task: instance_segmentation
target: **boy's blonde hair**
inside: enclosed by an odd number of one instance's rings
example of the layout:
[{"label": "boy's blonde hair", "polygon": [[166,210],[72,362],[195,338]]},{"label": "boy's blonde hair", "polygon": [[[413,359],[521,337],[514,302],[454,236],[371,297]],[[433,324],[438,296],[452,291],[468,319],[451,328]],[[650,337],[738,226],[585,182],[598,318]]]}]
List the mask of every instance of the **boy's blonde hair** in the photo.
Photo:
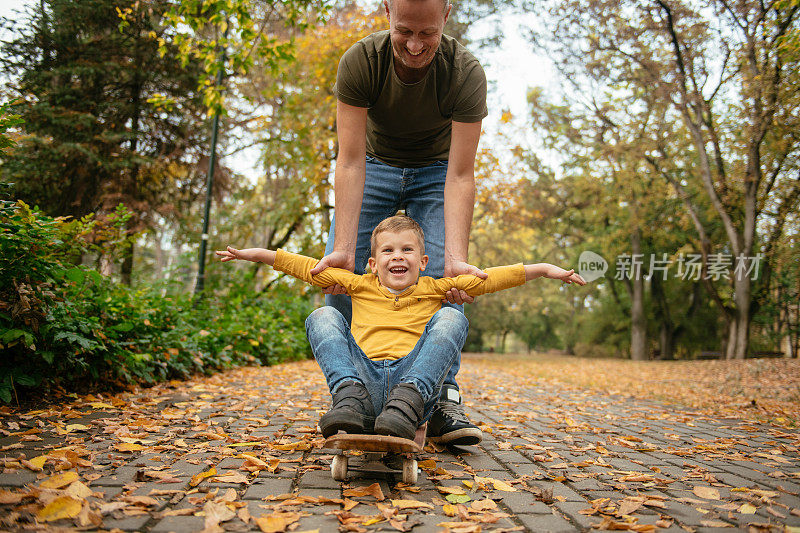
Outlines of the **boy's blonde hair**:
[{"label": "boy's blonde hair", "polygon": [[421,249],[421,254],[424,254],[425,241],[423,230],[417,222],[411,218],[405,215],[394,215],[383,220],[376,226],[371,235],[371,257],[375,257],[377,245],[377,237],[380,233],[389,232],[397,233],[408,230],[413,231],[417,236]]}]

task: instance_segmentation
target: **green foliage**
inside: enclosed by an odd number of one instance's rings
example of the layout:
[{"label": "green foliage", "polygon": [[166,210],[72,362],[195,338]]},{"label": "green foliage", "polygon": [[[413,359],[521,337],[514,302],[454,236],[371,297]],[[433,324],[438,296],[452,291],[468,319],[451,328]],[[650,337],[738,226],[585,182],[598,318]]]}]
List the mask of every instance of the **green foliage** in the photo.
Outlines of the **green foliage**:
[{"label": "green foliage", "polygon": [[257,362],[268,364],[308,356],[302,324],[311,304],[284,290],[271,291],[269,300],[251,296],[239,285],[224,301],[206,300],[196,304],[179,289],[167,285],[135,290],[116,284],[93,269],[70,264],[69,258],[88,249],[80,237],[87,231],[107,234],[106,247],[124,247],[127,212],[121,207],[107,228],[92,220],[68,222],[43,215],[22,202],[3,201],[0,207],[0,347],[4,355],[0,364],[0,401],[11,402],[20,390],[61,386],[74,388],[86,383],[120,386],[186,376]]},{"label": "green foliage", "polygon": [[[328,0],[271,0],[259,3],[248,0],[175,0],[165,14],[165,21],[174,29],[174,40],[182,62],[199,61],[203,66],[199,79],[198,90],[202,92],[205,105],[210,115],[225,112],[224,87],[218,86],[217,81],[221,68],[224,74],[247,75],[258,60],[276,75],[283,64],[295,57],[292,42],[284,37],[287,28],[306,29],[314,18],[323,23],[330,6]],[[128,24],[129,9],[122,9],[120,13],[122,29]],[[155,97],[152,101],[158,103],[170,103],[165,99]],[[165,41],[161,40],[162,51],[166,52]],[[225,55],[224,63],[219,60],[223,50]]]},{"label": "green foliage", "polygon": [[11,112],[9,103],[3,103],[0,107],[0,157],[4,157],[6,154],[6,149],[14,145],[13,140],[5,133],[10,129],[20,126],[23,122],[22,118],[18,115]]},{"label": "green foliage", "polygon": [[[205,153],[206,126],[201,97],[196,92],[199,67],[195,61],[183,65],[178,59],[176,46],[170,42],[162,16],[168,5],[163,1],[142,3],[125,0],[47,0],[28,6],[20,22],[3,21],[3,29],[15,37],[0,43],[0,65],[6,74],[8,92],[16,97],[9,110],[24,119],[17,145],[8,150],[2,161],[2,180],[15,183],[16,197],[52,216],[70,215],[78,219],[92,213],[105,217],[121,202],[131,207],[134,215],[127,223],[130,234],[152,224],[157,215],[166,216],[182,208],[182,200],[196,196],[205,172],[194,169]],[[156,93],[168,96],[180,104],[169,114],[148,105],[146,99]],[[120,33],[118,9],[129,8],[128,27]],[[163,54],[159,54],[159,44],[166,40]]]}]

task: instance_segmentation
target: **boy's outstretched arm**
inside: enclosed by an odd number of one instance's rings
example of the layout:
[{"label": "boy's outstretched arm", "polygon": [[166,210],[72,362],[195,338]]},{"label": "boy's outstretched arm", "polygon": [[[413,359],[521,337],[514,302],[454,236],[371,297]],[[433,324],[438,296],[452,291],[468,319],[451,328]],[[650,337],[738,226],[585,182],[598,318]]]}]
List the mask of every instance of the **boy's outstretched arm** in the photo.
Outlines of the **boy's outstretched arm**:
[{"label": "boy's outstretched arm", "polygon": [[557,279],[569,284],[574,282],[580,285],[585,285],[586,281],[578,274],[574,273],[574,269],[568,271],[557,266],[547,263],[532,264],[524,265],[526,282],[540,277],[552,279]]},{"label": "boy's outstretched arm", "polygon": [[264,263],[273,267],[276,256],[276,251],[260,248],[252,248],[239,250],[229,246],[225,251],[215,251],[216,255],[220,256],[222,262],[232,261],[238,259]]}]

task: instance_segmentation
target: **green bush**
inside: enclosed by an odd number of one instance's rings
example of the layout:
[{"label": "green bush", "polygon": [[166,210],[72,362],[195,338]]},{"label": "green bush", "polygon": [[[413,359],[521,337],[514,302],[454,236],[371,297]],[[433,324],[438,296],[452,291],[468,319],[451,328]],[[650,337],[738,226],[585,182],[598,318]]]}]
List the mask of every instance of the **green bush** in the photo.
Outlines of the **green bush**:
[{"label": "green bush", "polygon": [[91,234],[94,242],[102,242],[105,252],[121,249],[127,244],[123,226],[129,215],[123,207],[104,223],[90,218],[71,222],[42,215],[22,202],[1,201],[0,208],[0,351],[0,401],[9,403],[18,395],[59,386],[73,390],[89,383],[118,386],[185,377],[197,372],[207,373],[244,364],[270,364],[309,356],[302,323],[311,308],[310,302],[279,286],[270,291],[268,297],[252,297],[244,286],[228,286],[225,299],[206,298],[196,302],[179,287],[167,285],[136,290],[123,286],[87,267],[74,264],[83,252],[92,251],[84,236]]}]

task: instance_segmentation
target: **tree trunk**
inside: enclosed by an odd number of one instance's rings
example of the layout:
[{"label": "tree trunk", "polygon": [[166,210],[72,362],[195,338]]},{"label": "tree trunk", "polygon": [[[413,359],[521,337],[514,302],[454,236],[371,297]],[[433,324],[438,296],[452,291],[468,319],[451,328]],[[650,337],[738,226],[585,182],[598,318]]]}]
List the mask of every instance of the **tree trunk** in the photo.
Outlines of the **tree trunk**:
[{"label": "tree trunk", "polygon": [[[631,283],[631,359],[636,360],[648,360],[646,348],[647,343],[646,332],[647,321],[644,306],[644,281],[641,270],[633,269]],[[641,253],[641,231],[637,228],[632,235],[632,255],[635,257]]]},{"label": "tree trunk", "polygon": [[651,272],[650,277],[651,294],[655,308],[656,315],[659,320],[660,326],[659,342],[660,346],[660,358],[670,360],[674,359],[674,350],[676,338],[676,329],[671,318],[670,310],[664,293],[663,284],[663,279]]},{"label": "tree trunk", "polygon": [[134,244],[132,241],[129,248],[124,255],[123,260],[121,266],[121,281],[124,285],[129,286],[131,285],[132,277],[132,272],[134,252]]},{"label": "tree trunk", "polygon": [[751,287],[750,278],[747,276],[741,276],[745,279],[736,279],[734,284],[735,288],[734,299],[736,306],[732,323],[735,325],[730,335],[726,356],[729,359],[743,359],[746,357],[748,350],[750,327],[750,309]]}]

